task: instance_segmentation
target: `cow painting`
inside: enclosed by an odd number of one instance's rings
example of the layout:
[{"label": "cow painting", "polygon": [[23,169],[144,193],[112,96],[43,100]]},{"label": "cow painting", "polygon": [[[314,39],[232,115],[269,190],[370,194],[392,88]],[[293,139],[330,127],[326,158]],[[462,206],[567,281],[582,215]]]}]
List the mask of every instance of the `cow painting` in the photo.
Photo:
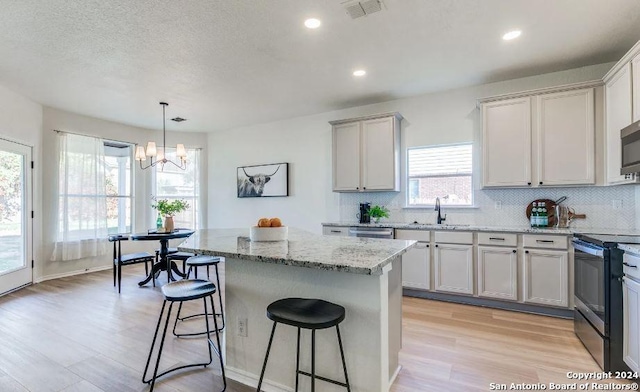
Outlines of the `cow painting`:
[{"label": "cow painting", "polygon": [[288,196],[288,163],[275,164],[239,167],[237,171],[237,195],[239,198],[260,197]]}]

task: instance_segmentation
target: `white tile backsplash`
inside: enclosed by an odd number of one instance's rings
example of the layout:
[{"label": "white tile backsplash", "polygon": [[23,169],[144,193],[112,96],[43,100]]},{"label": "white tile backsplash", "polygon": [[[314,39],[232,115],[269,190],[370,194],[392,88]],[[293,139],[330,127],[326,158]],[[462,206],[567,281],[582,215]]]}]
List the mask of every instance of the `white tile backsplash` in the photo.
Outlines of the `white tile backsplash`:
[{"label": "white tile backsplash", "polygon": [[[563,196],[569,197],[562,204],[573,208],[577,214],[586,214],[587,218],[574,220],[570,227],[581,228],[613,228],[625,230],[635,229],[636,221],[636,185],[620,185],[622,186],[530,189],[505,189],[475,190],[475,207],[466,209],[442,207],[442,212],[447,214],[447,224],[468,224],[494,226],[515,226],[528,224],[525,212],[526,207],[532,200],[544,198],[556,200]],[[405,209],[405,192],[378,192],[376,193],[340,193],[340,221],[357,221],[358,203],[365,202],[385,206],[390,210],[390,222],[404,222],[435,223],[436,213],[431,209]],[[501,208],[495,209],[496,202],[500,202]]]}]

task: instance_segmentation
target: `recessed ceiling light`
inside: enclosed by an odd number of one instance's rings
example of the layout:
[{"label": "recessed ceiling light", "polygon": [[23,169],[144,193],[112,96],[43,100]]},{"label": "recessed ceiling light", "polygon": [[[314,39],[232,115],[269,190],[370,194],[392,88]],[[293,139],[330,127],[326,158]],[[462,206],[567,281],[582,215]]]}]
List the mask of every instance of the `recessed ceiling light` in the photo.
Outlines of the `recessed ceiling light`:
[{"label": "recessed ceiling light", "polygon": [[353,75],[359,77],[366,75],[366,71],[364,70],[357,70],[353,72]]},{"label": "recessed ceiling light", "polygon": [[517,38],[521,35],[522,32],[519,30],[513,30],[515,31],[506,32],[508,33],[504,34],[502,38],[505,40],[511,40]]},{"label": "recessed ceiling light", "polygon": [[319,19],[313,18],[311,18],[306,20],[305,21],[304,23],[307,28],[311,29],[315,29],[321,26],[321,22]]}]

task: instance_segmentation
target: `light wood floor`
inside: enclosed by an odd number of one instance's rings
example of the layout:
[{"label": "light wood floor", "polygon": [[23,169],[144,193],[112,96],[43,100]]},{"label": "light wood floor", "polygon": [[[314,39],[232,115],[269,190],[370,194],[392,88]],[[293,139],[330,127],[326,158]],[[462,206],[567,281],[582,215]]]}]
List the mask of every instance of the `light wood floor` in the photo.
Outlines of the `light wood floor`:
[{"label": "light wood floor", "polygon": [[[149,390],[141,377],[162,299],[159,289],[151,286],[138,288],[136,283],[143,275],[143,266],[125,267],[122,294],[118,295],[112,285],[112,272],[106,271],[49,281],[0,297],[0,391],[128,392]],[[567,383],[566,371],[599,371],[598,367],[572,332],[572,321],[539,316],[410,298],[403,300],[403,348],[400,359],[403,368],[392,390],[396,392],[415,391],[489,391],[489,383]],[[156,386],[157,391],[215,391],[221,388],[220,368],[215,363],[206,370],[188,371],[162,379]],[[193,353],[204,353],[201,339],[189,340],[167,338],[161,369],[193,359]],[[229,381],[228,391],[244,392],[252,389]]]}]

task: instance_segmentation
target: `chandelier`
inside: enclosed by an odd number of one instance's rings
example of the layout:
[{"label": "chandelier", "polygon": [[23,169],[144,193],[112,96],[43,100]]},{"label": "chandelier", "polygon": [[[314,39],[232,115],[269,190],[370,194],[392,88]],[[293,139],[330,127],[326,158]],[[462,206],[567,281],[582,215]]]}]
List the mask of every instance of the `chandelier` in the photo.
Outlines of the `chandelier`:
[{"label": "chandelier", "polygon": [[[180,160],[179,164],[166,158],[165,152],[166,142],[166,119],[165,110],[169,103],[163,102],[158,103],[162,105],[163,117],[163,143],[162,147],[157,148],[156,143],[151,141],[147,143],[147,147],[137,146],[136,150],[135,159],[140,162],[140,166],[143,170],[160,164],[161,170],[163,170],[165,164],[170,163],[185,171],[187,162],[186,157],[187,156],[184,144],[177,144],[176,149],[176,155]],[[150,157],[150,163],[144,167],[142,161],[146,161],[146,157]]]}]

